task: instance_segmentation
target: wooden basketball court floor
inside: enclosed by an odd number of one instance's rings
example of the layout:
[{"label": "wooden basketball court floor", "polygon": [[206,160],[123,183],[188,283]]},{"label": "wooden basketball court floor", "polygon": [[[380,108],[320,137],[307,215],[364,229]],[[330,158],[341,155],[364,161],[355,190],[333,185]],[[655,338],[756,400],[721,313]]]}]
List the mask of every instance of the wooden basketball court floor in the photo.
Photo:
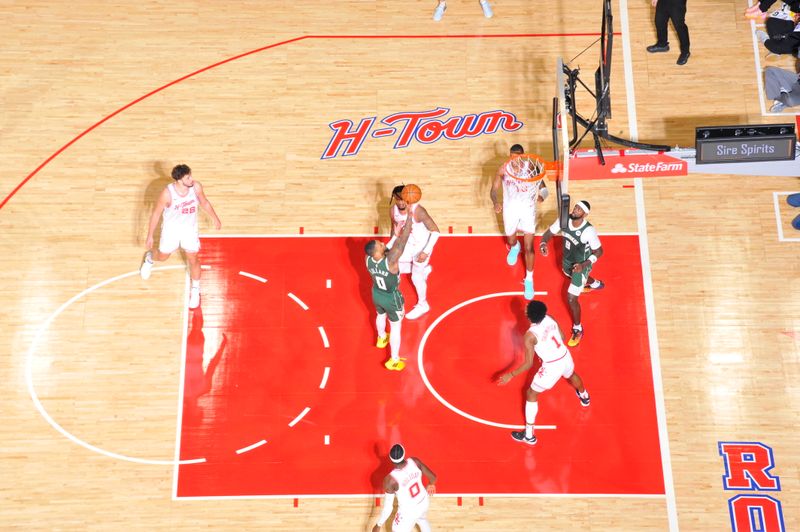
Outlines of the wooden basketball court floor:
[{"label": "wooden basketball court floor", "polygon": [[[2,376],[4,380],[0,525],[5,529],[169,529],[196,528],[363,530],[378,513],[371,498],[172,500],[180,371],[185,327],[183,270],[171,269],[143,284],[132,274],[76,302],[39,336],[43,324],[61,305],[88,287],[139,268],[150,207],[174,163],[190,163],[223,221],[222,235],[352,234],[388,231],[385,208],[390,188],[400,181],[420,183],[427,206],[442,227],[487,234],[500,231],[488,200],[489,181],[513,142],[547,155],[550,148],[550,111],[556,57],[572,58],[593,41],[599,28],[600,2],[550,7],[497,0],[494,19],[484,20],[476,3],[451,0],[443,22],[430,21],[434,2],[294,2],[290,4],[186,2],[90,3],[27,2],[3,6],[3,23],[0,197],[16,192],[0,209]],[[574,182],[570,192],[593,202],[592,220],[602,234],[636,233],[644,243],[645,285],[651,286],[650,347],[658,352],[667,445],[664,497],[444,497],[434,499],[429,518],[438,530],[724,530],[731,527],[718,441],[758,441],[772,447],[779,478],[786,530],[798,528],[798,340],[800,333],[798,242],[778,240],[776,222],[790,236],[792,211],[775,209],[772,193],[800,190],[796,177],[695,175],[685,177]],[[744,4],[691,2],[687,20],[694,39],[690,64],[677,68],[674,54],[648,55],[643,48],[654,41],[650,4],[615,3],[618,37],[614,63],[612,132],[654,142],[692,146],[694,126],[786,121],[760,115],[750,26],[741,17]],[[445,107],[455,116],[504,109],[525,124],[520,130],[393,149],[390,139],[368,138],[356,156],[319,159],[332,136],[328,123]],[[53,429],[30,398],[33,383],[44,411],[68,433],[108,454],[87,449]],[[254,50],[261,50],[197,74],[137,102],[143,96],[186,75]],[[596,65],[596,47],[577,60],[589,74]],[[554,219],[554,205],[548,202],[542,219]]]}]

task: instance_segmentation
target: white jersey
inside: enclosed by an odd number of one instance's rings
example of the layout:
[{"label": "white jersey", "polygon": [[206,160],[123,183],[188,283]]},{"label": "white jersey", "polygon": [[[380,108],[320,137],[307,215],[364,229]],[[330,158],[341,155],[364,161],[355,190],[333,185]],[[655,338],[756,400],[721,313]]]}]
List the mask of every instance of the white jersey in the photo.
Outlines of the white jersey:
[{"label": "white jersey", "polygon": [[503,192],[503,202],[520,204],[535,210],[539,188],[544,184],[542,179],[531,181],[523,181],[515,178],[508,174],[504,169],[502,176]]},{"label": "white jersey", "polygon": [[392,470],[390,474],[398,484],[398,488],[395,494],[398,502],[398,512],[411,509],[427,501],[428,497],[427,491],[423,485],[422,478],[422,472],[413,459],[408,459],[403,467]]},{"label": "white jersey", "polygon": [[182,229],[190,229],[197,233],[198,227],[198,218],[197,214],[199,207],[199,202],[194,187],[189,187],[186,195],[182,196],[177,193],[174,183],[167,186],[171,198],[169,206],[166,207],[163,212],[163,220],[165,228],[174,227]]},{"label": "white jersey", "polygon": [[[412,229],[408,241],[408,248],[421,250],[427,244],[430,237],[430,232],[423,222],[413,221]],[[407,220],[407,213],[401,213],[397,205],[393,205],[391,211],[392,220],[395,228],[395,234],[398,238]],[[406,208],[411,210],[413,220],[415,211],[419,204],[414,203]]]},{"label": "white jersey", "polygon": [[556,321],[547,314],[540,323],[531,325],[529,329],[535,336],[537,340],[534,351],[544,363],[554,362],[563,358],[569,353],[562,337]]}]

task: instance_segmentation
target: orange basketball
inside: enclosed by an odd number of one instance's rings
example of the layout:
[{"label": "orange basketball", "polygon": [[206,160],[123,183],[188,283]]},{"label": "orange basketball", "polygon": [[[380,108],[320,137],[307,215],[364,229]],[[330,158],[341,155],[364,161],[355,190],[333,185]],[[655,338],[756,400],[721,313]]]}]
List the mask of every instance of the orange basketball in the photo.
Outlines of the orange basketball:
[{"label": "orange basketball", "polygon": [[422,195],[421,190],[418,186],[413,184],[408,184],[410,185],[405,185],[400,195],[401,199],[408,204],[412,204],[416,203],[420,200]]}]

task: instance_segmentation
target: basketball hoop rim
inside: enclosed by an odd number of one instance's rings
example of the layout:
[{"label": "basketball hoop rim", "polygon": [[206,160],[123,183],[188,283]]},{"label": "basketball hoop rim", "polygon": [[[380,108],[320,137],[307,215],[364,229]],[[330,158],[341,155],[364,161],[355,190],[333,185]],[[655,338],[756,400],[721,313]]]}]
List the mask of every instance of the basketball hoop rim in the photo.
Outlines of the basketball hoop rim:
[{"label": "basketball hoop rim", "polygon": [[[513,154],[502,164],[507,174],[516,180],[524,182],[535,182],[546,178],[553,170],[558,176],[559,165],[557,161],[548,161],[535,154],[521,153],[523,154]],[[508,164],[512,161],[523,157],[534,160],[542,165],[542,171],[535,176],[528,178],[522,178],[515,175],[508,171]]]}]

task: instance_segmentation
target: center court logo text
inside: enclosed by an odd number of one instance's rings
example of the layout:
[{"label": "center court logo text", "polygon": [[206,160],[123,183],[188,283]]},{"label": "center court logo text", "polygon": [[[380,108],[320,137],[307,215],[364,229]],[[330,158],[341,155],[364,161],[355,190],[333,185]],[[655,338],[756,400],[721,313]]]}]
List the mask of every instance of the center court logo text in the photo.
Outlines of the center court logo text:
[{"label": "center court logo text", "polygon": [[428,111],[395,113],[382,119],[379,123],[389,127],[373,129],[378,117],[363,118],[357,126],[350,120],[341,120],[328,124],[334,133],[327,147],[323,153],[321,159],[330,159],[339,156],[351,156],[357,154],[367,137],[377,138],[398,135],[393,149],[407,148],[414,141],[424,144],[430,144],[439,140],[443,137],[449,140],[457,140],[495,133],[500,129],[510,132],[519,130],[524,124],[518,120],[514,114],[503,110],[498,110],[460,116],[452,116],[443,120],[439,120],[449,113],[451,109],[438,107]]}]

